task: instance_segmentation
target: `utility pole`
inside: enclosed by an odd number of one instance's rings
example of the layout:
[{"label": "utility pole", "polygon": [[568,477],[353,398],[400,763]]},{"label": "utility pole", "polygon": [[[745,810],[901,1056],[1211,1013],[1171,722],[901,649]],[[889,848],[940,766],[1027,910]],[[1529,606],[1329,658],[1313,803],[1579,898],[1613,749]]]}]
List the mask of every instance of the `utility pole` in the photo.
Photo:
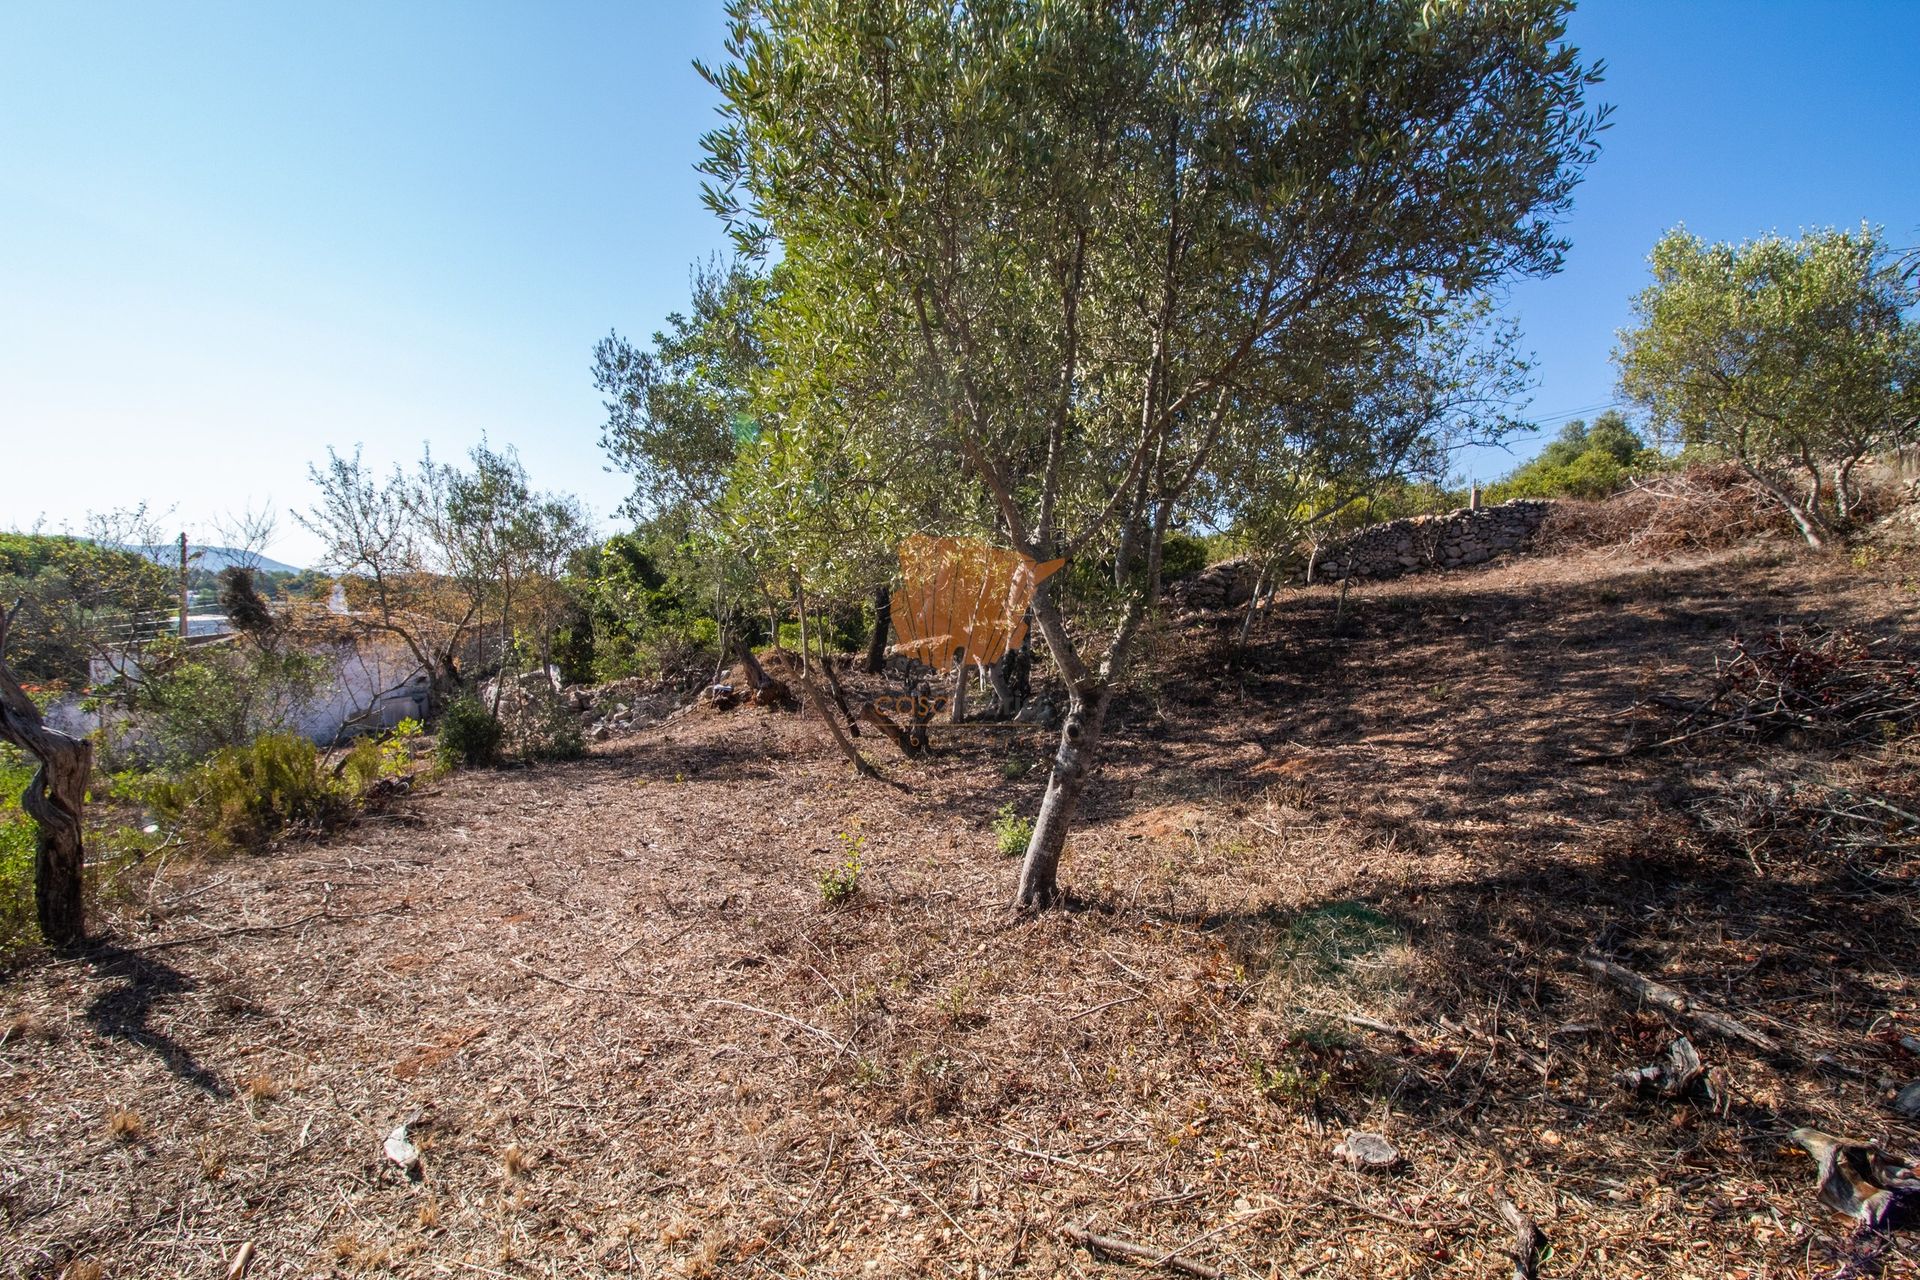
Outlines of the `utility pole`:
[{"label": "utility pole", "polygon": [[188,549],[188,535],[183,531],[179,537],[179,600],[178,635],[183,642],[187,640],[189,635]]}]

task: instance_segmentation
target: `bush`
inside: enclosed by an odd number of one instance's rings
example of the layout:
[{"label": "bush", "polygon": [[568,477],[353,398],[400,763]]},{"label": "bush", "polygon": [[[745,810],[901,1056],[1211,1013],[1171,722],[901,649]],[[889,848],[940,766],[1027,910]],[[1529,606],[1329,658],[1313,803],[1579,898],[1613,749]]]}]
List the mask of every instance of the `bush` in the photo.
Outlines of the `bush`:
[{"label": "bush", "polygon": [[31,935],[34,916],[34,870],[37,824],[19,808],[19,799],[38,766],[29,755],[0,743],[0,950]]},{"label": "bush", "polygon": [[364,737],[357,740],[342,763],[340,770],[355,794],[363,794],[382,780],[406,776],[411,772],[413,763],[411,740],[421,732],[420,722],[409,718],[401,720],[384,738]]},{"label": "bush", "polygon": [[1649,446],[1620,413],[1609,410],[1589,425],[1578,418],[1568,423],[1542,453],[1487,489],[1486,500],[1497,503],[1516,498],[1566,498],[1603,499],[1625,487],[1632,477],[1660,472],[1670,464],[1668,458]]},{"label": "bush", "polygon": [[818,882],[822,905],[829,907],[839,906],[849,901],[858,893],[863,861],[864,837],[849,832],[841,835],[842,858],[839,864],[820,873]]},{"label": "bush", "polygon": [[998,851],[1004,857],[1017,857],[1024,853],[1031,839],[1034,827],[1033,821],[1018,815],[1013,804],[1009,803],[1000,810],[992,825]]},{"label": "bush", "polygon": [[147,791],[148,802],[160,818],[192,831],[214,848],[258,849],[277,833],[290,828],[322,828],[344,818],[352,807],[352,793],[345,783],[328,775],[312,742],[291,734],[271,734],[244,746],[221,749],[209,760],[179,776],[155,781]]},{"label": "bush", "polygon": [[1163,544],[1161,573],[1163,582],[1171,582],[1206,567],[1209,557],[1209,543],[1203,538],[1173,530],[1167,534]]},{"label": "bush", "polygon": [[329,674],[326,659],[298,650],[278,651],[237,644],[184,651],[171,641],[152,647],[141,660],[148,667],[130,685],[134,731],[128,744],[135,762],[179,768],[205,760],[221,749],[242,747],[262,737],[289,732],[302,708],[312,703]]},{"label": "bush", "polygon": [[439,729],[437,753],[441,762],[450,767],[472,767],[493,765],[498,762],[504,737],[504,728],[477,699],[467,695],[451,702],[444,712]]},{"label": "bush", "polygon": [[512,700],[510,711],[503,705],[506,737],[519,755],[532,760],[576,760],[586,755],[586,745],[578,717],[552,689],[544,684]]}]

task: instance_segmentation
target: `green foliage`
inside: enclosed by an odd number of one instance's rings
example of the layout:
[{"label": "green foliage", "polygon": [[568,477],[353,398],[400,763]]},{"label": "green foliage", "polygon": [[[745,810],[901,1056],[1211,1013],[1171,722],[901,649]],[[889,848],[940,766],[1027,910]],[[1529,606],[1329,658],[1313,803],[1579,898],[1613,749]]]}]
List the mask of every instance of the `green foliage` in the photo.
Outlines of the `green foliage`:
[{"label": "green foliage", "polygon": [[1920,300],[1920,284],[1895,261],[1879,231],[1813,231],[1793,241],[1775,234],[1742,244],[1710,244],[1677,228],[1658,241],[1651,255],[1653,282],[1634,299],[1637,324],[1622,333],[1617,358],[1623,391],[1645,409],[1656,426],[1673,431],[1685,445],[1737,461],[1792,514],[1810,543],[1821,543],[1834,516],[1846,519],[1858,494],[1851,475],[1861,458],[1920,439],[1920,327],[1911,314]]},{"label": "green foliage", "polygon": [[709,671],[718,658],[719,627],[707,603],[699,600],[701,567],[685,543],[677,540],[679,529],[673,521],[659,521],[614,537],[576,557],[567,583],[578,608],[567,620],[563,644],[569,679],[603,682],[632,677],[659,678],[703,666]]},{"label": "green foliage", "polygon": [[996,846],[1001,856],[1010,858],[1021,856],[1026,851],[1034,829],[1033,821],[1019,815],[1012,803],[1007,803],[998,813],[992,825]]},{"label": "green foliage", "polygon": [[510,712],[503,710],[505,740],[519,756],[530,760],[566,761],[582,758],[586,753],[586,744],[578,718],[549,686],[539,685],[525,696],[514,701]]},{"label": "green foliage", "polygon": [[35,915],[34,898],[34,873],[37,824],[20,809],[19,800],[38,767],[31,757],[8,745],[0,744],[0,951],[32,934]]},{"label": "green foliage", "polygon": [[0,532],[0,600],[9,606],[17,599],[23,602],[9,641],[9,661],[25,681],[62,682],[78,688],[87,681],[91,641],[103,633],[128,631],[138,616],[166,609],[174,604],[174,588],[169,572],[141,554],[75,537]]},{"label": "green foliage", "polygon": [[1590,426],[1578,418],[1566,424],[1540,454],[1488,489],[1488,497],[1496,502],[1516,497],[1561,497],[1602,498],[1617,490],[1634,470],[1658,464],[1661,455],[1647,448],[1644,442],[1619,413],[1610,410]]},{"label": "green foliage", "polygon": [[347,784],[322,768],[319,753],[309,740],[290,734],[268,734],[243,746],[224,748],[204,762],[175,776],[154,780],[147,793],[148,803],[164,821],[191,831],[208,847],[219,849],[260,849],[277,833],[290,828],[321,828],[342,820],[351,810],[354,794]]},{"label": "green foliage", "polygon": [[146,669],[107,696],[122,693],[134,712],[138,733],[130,748],[135,758],[175,770],[207,758],[219,750],[244,746],[260,737],[290,730],[300,709],[311,702],[330,673],[325,657],[302,650],[231,644],[182,648],[174,640],[159,641],[143,658]]},{"label": "green foliage", "polygon": [[835,907],[850,901],[859,891],[865,841],[863,836],[851,832],[840,834],[841,856],[838,864],[820,872],[818,883],[821,900],[824,906]]},{"label": "green foliage", "polygon": [[1325,1093],[1332,1081],[1331,1073],[1325,1069],[1304,1062],[1282,1061],[1275,1063],[1257,1061],[1251,1064],[1255,1088],[1275,1101],[1298,1106],[1312,1105]]},{"label": "green foliage", "polygon": [[505,735],[504,728],[481,702],[470,696],[463,696],[450,703],[443,713],[438,731],[437,756],[445,767],[483,767],[498,763]]},{"label": "green foliage", "polygon": [[366,736],[357,739],[342,764],[341,773],[356,794],[364,793],[381,780],[404,777],[412,772],[414,761],[411,740],[422,732],[420,721],[409,718],[401,721],[386,734],[378,737]]},{"label": "green foliage", "polygon": [[1209,544],[1204,538],[1174,530],[1168,533],[1163,544],[1161,573],[1163,581],[1171,581],[1195,572],[1205,567],[1208,562]]},{"label": "green foliage", "polygon": [[1591,425],[1580,419],[1570,420],[1538,455],[1487,489],[1486,498],[1495,503],[1517,498],[1573,498],[1600,499],[1619,491],[1633,476],[1642,476],[1664,469],[1669,463],[1664,455],[1649,446],[1618,410],[1601,414]]}]

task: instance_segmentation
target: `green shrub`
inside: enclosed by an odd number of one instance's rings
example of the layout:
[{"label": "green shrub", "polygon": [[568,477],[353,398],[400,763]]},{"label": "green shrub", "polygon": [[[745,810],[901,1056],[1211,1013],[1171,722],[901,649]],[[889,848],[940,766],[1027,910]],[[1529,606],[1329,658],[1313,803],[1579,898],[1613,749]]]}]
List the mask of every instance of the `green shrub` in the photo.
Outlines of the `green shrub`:
[{"label": "green shrub", "polygon": [[412,772],[413,758],[411,739],[419,735],[422,727],[418,721],[409,718],[401,721],[383,737],[366,736],[357,740],[340,766],[340,772],[356,795],[364,793],[381,780],[406,776]]},{"label": "green shrub", "polygon": [[131,762],[179,769],[207,759],[221,749],[241,747],[261,737],[289,732],[301,708],[310,704],[325,682],[328,662],[319,656],[293,649],[280,651],[239,644],[185,651],[171,642],[152,646],[145,660],[152,664],[127,689],[138,732]]},{"label": "green shrub", "polygon": [[1209,555],[1209,544],[1204,538],[1177,531],[1167,533],[1163,543],[1161,572],[1163,581],[1170,582],[1206,567]]},{"label": "green shrub", "polygon": [[1487,489],[1485,497],[1492,503],[1517,498],[1604,498],[1622,489],[1631,477],[1664,470],[1671,461],[1647,444],[1619,411],[1606,411],[1590,425],[1579,419],[1568,422],[1539,455]]},{"label": "green shrub", "polygon": [[37,824],[20,809],[19,800],[38,766],[31,757],[18,750],[0,743],[0,953],[34,935],[34,865]]},{"label": "green shrub", "polygon": [[271,734],[244,746],[221,749],[210,759],[180,775],[155,781],[147,792],[148,803],[162,819],[193,832],[212,848],[259,849],[277,833],[290,828],[321,828],[343,819],[351,809],[352,795],[347,784],[323,770],[317,748],[308,740],[291,734]]},{"label": "green shrub", "polygon": [[1033,821],[1019,816],[1013,804],[1009,803],[1000,810],[992,825],[997,849],[1003,857],[1017,857],[1024,853],[1031,839],[1034,827]]},{"label": "green shrub", "polygon": [[437,752],[442,763],[450,767],[466,766],[471,767],[491,765],[498,762],[504,738],[504,728],[477,699],[468,696],[456,699],[445,709],[439,729]]},{"label": "green shrub", "polygon": [[550,688],[541,688],[514,702],[511,714],[507,716],[506,737],[516,753],[525,758],[535,760],[576,760],[586,755],[586,745],[578,717]]},{"label": "green shrub", "polygon": [[839,864],[820,872],[819,889],[823,906],[834,907],[846,903],[858,893],[863,861],[864,836],[844,832],[841,837],[842,858]]}]

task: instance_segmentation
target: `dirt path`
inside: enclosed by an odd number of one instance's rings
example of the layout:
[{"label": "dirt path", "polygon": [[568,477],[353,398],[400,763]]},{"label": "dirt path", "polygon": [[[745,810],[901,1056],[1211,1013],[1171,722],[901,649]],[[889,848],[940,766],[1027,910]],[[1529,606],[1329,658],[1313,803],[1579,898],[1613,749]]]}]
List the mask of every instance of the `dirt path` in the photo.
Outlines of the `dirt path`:
[{"label": "dirt path", "polygon": [[[1088,1228],[1238,1275],[1496,1275],[1508,1237],[1487,1190],[1501,1185],[1555,1243],[1543,1275],[1796,1275],[1842,1256],[1844,1224],[1812,1205],[1810,1166],[1781,1149],[1786,1128],[1808,1122],[1920,1147],[1920,1132],[1875,1109],[1871,1080],[1903,1065],[1872,1026],[1920,1029],[1920,922],[1911,890],[1853,894],[1843,868],[1752,869],[1703,843],[1687,815],[1695,764],[1576,762],[1621,742],[1621,714],[1640,694],[1699,669],[1732,630],[1800,616],[1891,630],[1911,623],[1916,597],[1899,579],[1738,557],[1648,570],[1589,557],[1358,590],[1353,635],[1331,633],[1325,593],[1287,595],[1239,668],[1206,625],[1170,638],[1164,665],[1122,709],[1121,753],[1098,777],[1065,873],[1079,906],[1019,925],[1004,915],[1013,877],[987,827],[1002,804],[1033,812],[1045,736],[968,735],[925,764],[886,763],[902,789],[858,780],[805,718],[748,711],[683,719],[565,766],[457,776],[333,839],[166,873],[113,921],[113,941],[80,962],[33,962],[0,992],[0,1271],[19,1276],[219,1276],[251,1244],[251,1275],[1056,1274],[1121,1265],[1063,1240],[1062,1227]],[[1700,1042],[1729,1085],[1724,1108],[1630,1100],[1607,1077],[1657,1054],[1672,1032],[1583,978],[1575,957],[1595,944],[1786,1025],[1838,1069]],[[1387,1132],[1407,1162],[1385,1178],[1345,1171],[1328,1153],[1348,1127]],[[380,1153],[386,1132],[415,1113],[424,1177],[413,1184]],[[861,889],[846,908],[823,909],[817,880],[853,855]],[[1896,1241],[1875,1265],[1911,1275],[1913,1247]],[[1405,1036],[1361,1030],[1345,1014],[1405,1029]]]}]

